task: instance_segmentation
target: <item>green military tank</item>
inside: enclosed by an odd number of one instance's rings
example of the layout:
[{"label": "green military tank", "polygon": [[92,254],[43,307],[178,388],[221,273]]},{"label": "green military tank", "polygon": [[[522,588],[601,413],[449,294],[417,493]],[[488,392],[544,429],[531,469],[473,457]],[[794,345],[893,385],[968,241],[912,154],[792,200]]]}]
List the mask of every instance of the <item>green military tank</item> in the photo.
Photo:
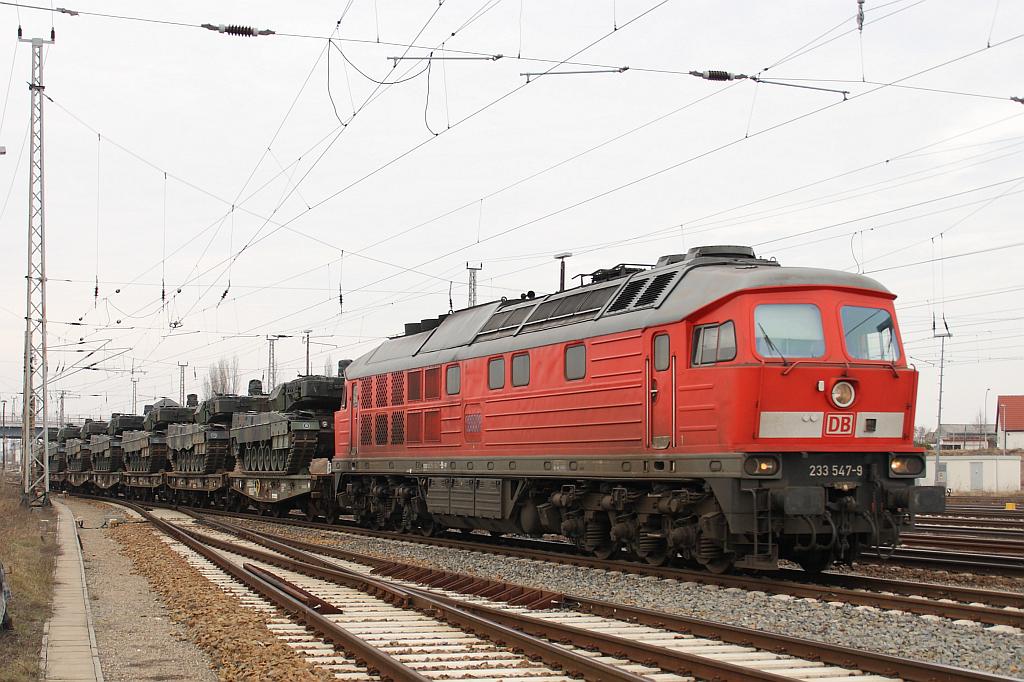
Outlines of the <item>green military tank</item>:
[{"label": "green military tank", "polygon": [[[169,451],[168,444],[168,429],[173,424],[193,424],[195,420],[195,405],[182,407],[177,401],[166,398],[162,398],[146,409],[142,426],[143,430],[126,431],[122,437],[122,444],[125,460],[125,468],[129,473],[150,474],[157,473],[167,468]],[[194,395],[189,396],[194,399]]]},{"label": "green military tank", "polygon": [[105,473],[119,472],[123,470],[123,457],[122,436],[127,431],[140,429],[143,425],[144,418],[140,415],[132,415],[117,413],[113,413],[110,420],[107,424],[107,433],[93,435],[90,442],[90,447],[94,471]]},{"label": "green military tank", "polygon": [[276,387],[269,397],[269,412],[237,412],[232,416],[231,439],[236,460],[240,462],[242,471],[250,473],[277,473],[291,475],[307,470],[312,459],[322,457],[331,458],[333,451],[333,428],[334,412],[339,409],[344,389],[344,379],[340,377],[316,376],[304,376]]},{"label": "green military tank", "polygon": [[249,396],[217,395],[202,402],[195,411],[194,417],[195,423],[187,424],[170,424],[167,428],[167,441],[174,473],[211,474],[233,469],[235,464],[231,449],[230,431],[232,415],[238,412],[258,412],[266,409],[267,396],[258,391],[254,392],[251,384]]},{"label": "green military tank", "polygon": [[91,445],[91,440],[96,436],[105,434],[108,424],[104,421],[95,421],[87,419],[81,428],[77,438],[69,438],[67,442],[67,471],[78,473],[92,471],[93,467]]},{"label": "green military tank", "polygon": [[57,430],[55,446],[51,446],[49,467],[51,475],[64,474],[67,470],[67,443],[69,439],[75,438],[79,438],[81,431],[81,427],[71,424],[67,424]]}]

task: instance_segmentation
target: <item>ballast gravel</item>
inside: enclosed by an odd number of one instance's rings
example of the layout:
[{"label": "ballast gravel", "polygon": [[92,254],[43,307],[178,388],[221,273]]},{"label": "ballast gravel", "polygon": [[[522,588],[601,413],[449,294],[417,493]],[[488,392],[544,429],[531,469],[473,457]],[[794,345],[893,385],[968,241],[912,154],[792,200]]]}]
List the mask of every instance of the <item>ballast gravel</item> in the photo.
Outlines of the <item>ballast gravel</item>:
[{"label": "ballast gravel", "polygon": [[[120,575],[111,575],[112,579],[123,581],[138,580],[140,574],[162,601],[168,615],[183,631],[177,637],[187,637],[202,650],[202,660],[214,670],[207,674],[224,682],[254,682],[266,680],[279,680],[287,682],[323,682],[334,677],[312,666],[270,632],[262,615],[244,606],[236,599],[210,582],[163,542],[149,525],[144,523],[127,523],[105,531],[128,560]],[[179,658],[167,662],[177,666],[176,674],[168,671],[158,675],[145,664],[128,680],[199,680],[208,678]],[[110,596],[108,609],[116,610],[120,620],[130,627],[135,637],[140,637],[148,629],[145,621],[136,617],[129,603],[118,601],[115,594]],[[152,640],[141,638],[146,647]],[[105,673],[108,660],[102,658]]]},{"label": "ballast gravel", "polygon": [[1024,679],[1024,635],[1019,631],[1008,632],[972,622],[959,624],[945,618],[931,619],[904,612],[751,591],[616,572],[390,540],[256,521],[234,519],[230,521],[257,530],[341,548],[352,552],[590,598],[673,613],[902,657],[939,663]]}]

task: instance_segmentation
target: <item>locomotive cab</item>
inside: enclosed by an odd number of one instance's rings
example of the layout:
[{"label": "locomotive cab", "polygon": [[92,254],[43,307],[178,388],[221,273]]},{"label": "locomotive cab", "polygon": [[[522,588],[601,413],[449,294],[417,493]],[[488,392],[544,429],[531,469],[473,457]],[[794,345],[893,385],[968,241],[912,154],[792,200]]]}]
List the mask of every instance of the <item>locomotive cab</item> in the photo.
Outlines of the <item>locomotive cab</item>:
[{"label": "locomotive cab", "polygon": [[681,414],[684,432],[690,427],[690,445],[730,444],[745,455],[739,478],[710,480],[728,523],[730,533],[751,540],[744,563],[753,564],[774,554],[818,571],[835,560],[851,561],[862,547],[892,545],[911,513],[941,511],[944,501],[942,488],[915,486],[915,480],[924,475],[924,454],[912,444],[917,374],[906,362],[890,294],[874,290],[794,286],[740,292],[696,317],[690,328],[689,370],[681,375],[682,396],[698,395],[703,403],[717,406],[714,415],[686,403]]}]

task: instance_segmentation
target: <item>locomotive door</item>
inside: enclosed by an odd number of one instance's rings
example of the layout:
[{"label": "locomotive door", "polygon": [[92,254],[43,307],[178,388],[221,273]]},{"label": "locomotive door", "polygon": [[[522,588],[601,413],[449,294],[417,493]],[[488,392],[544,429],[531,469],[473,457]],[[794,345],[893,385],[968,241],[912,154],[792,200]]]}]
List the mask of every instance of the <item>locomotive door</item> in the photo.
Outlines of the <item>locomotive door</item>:
[{"label": "locomotive door", "polygon": [[349,403],[349,437],[348,452],[353,456],[358,454],[357,446],[359,435],[359,422],[358,411],[360,398],[359,391],[359,383],[354,380],[351,384],[351,399]]},{"label": "locomotive door", "polygon": [[656,449],[665,449],[674,445],[675,397],[675,359],[672,353],[670,335],[665,331],[654,331],[650,339],[649,353],[646,360],[647,376],[646,397],[647,415],[647,446]]}]

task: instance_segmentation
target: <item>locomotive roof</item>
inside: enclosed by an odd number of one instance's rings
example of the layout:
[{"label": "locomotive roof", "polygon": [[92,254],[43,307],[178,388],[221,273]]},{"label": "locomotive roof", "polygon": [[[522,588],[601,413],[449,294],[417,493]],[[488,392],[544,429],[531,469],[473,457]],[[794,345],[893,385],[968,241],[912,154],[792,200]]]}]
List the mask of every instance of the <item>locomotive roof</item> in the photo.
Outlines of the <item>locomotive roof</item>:
[{"label": "locomotive roof", "polygon": [[443,318],[436,328],[387,340],[349,365],[344,373],[349,379],[507,352],[676,322],[730,294],[749,289],[803,286],[870,290],[894,299],[890,291],[873,279],[862,275],[820,268],[782,267],[775,261],[755,258],[752,250],[745,247],[728,247],[743,252],[726,255],[704,255],[717,252],[724,247],[702,247],[682,256],[663,256],[657,266],[610,281],[596,283],[527,300],[496,301],[457,311]]}]

